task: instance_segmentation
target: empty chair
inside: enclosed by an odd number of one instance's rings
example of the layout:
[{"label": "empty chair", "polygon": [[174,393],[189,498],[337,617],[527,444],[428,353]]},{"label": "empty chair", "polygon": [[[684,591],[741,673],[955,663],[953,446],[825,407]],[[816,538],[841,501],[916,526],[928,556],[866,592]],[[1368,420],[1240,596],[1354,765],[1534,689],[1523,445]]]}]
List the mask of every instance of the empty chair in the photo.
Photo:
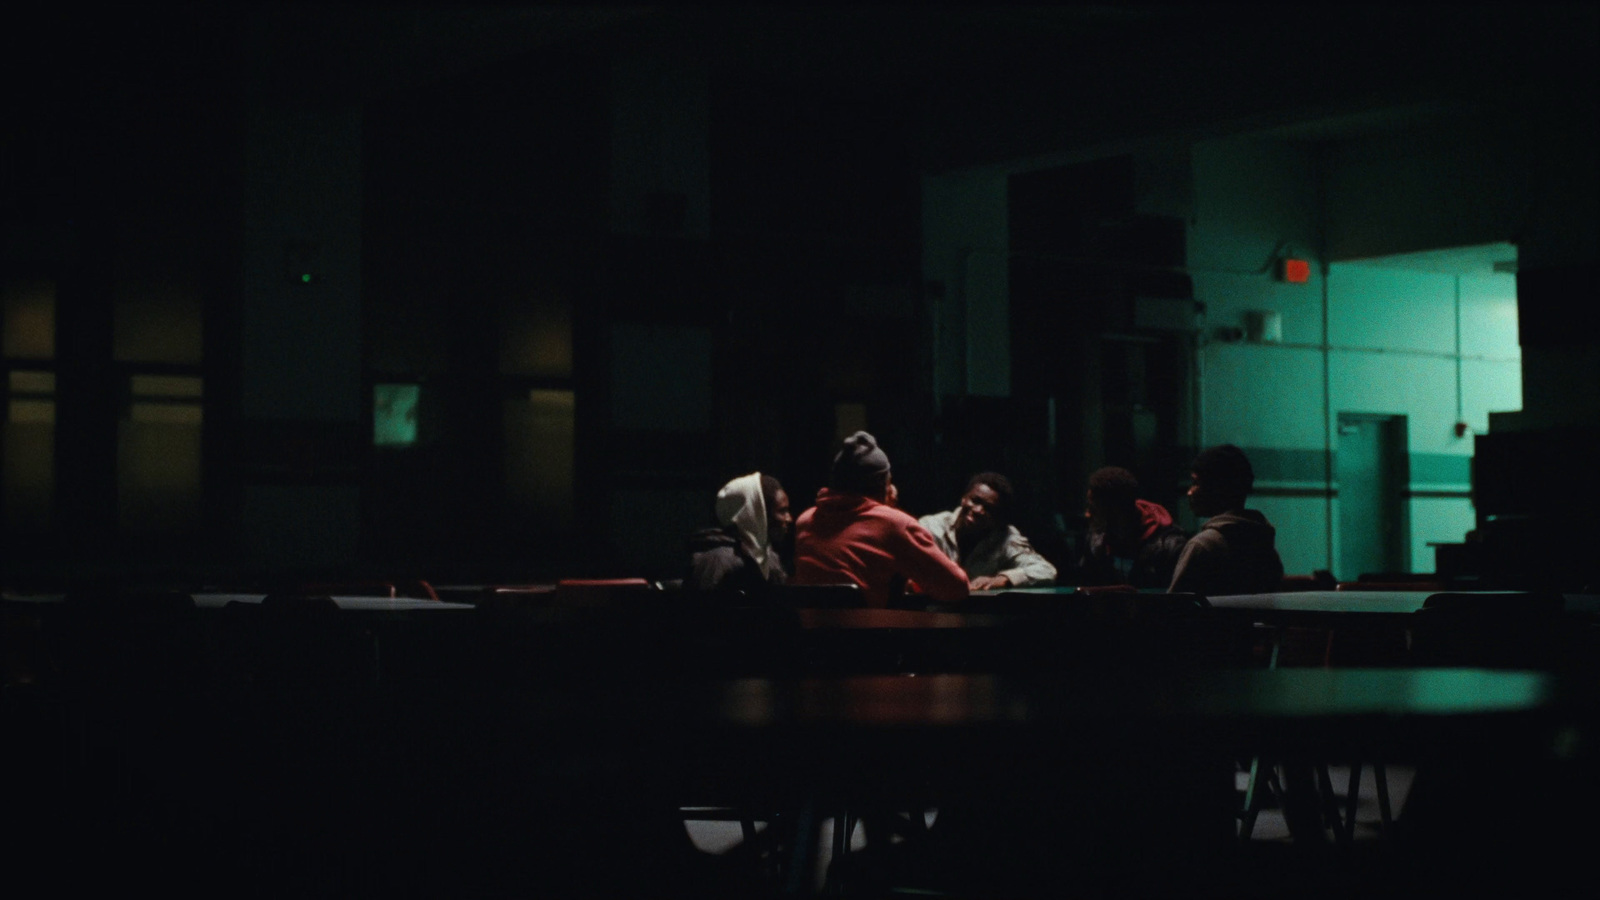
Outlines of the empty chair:
[{"label": "empty chair", "polygon": [[647,600],[654,590],[651,583],[643,578],[579,579],[559,579],[556,586],[553,599],[556,604],[568,606],[605,606],[618,603],[635,603]]},{"label": "empty chair", "polygon": [[1583,629],[1564,615],[1565,600],[1561,594],[1536,592],[1454,593],[1444,592],[1431,595],[1411,618],[1411,639],[1414,662],[1419,665],[1549,669],[1559,669],[1578,661]]},{"label": "empty chair", "polygon": [[1087,593],[1091,600],[1075,602],[1074,608],[1089,621],[1145,624],[1195,618],[1211,607],[1205,596],[1192,593],[1150,593],[1102,591]]},{"label": "empty chair", "polygon": [[[1570,829],[1571,818],[1550,810],[1581,811],[1592,792],[1592,778],[1576,776],[1578,765],[1548,767],[1549,734],[1535,725],[1525,729],[1509,729],[1478,745],[1458,748],[1459,755],[1419,765],[1401,820],[1413,851],[1439,874],[1454,872],[1460,861],[1487,853],[1515,855],[1525,867],[1532,858],[1547,866],[1553,847],[1558,855],[1588,851],[1577,844],[1583,831]],[[1592,678],[1589,622],[1566,612],[1563,595],[1543,592],[1445,592],[1431,595],[1411,618],[1412,652],[1418,666],[1528,669],[1582,673],[1585,680]],[[1524,739],[1545,763],[1506,768],[1476,754],[1515,747]]]},{"label": "empty chair", "polygon": [[865,608],[866,602],[864,594],[858,585],[847,583],[841,584],[772,585],[766,589],[765,599],[780,606],[795,609],[838,609]]},{"label": "empty chair", "polygon": [[1333,590],[1337,589],[1337,583],[1331,573],[1325,570],[1319,570],[1308,575],[1284,575],[1280,582],[1279,592],[1287,592],[1325,590]]},{"label": "empty chair", "polygon": [[556,587],[552,585],[498,585],[486,587],[466,601],[481,608],[508,609],[520,608],[526,609],[549,605],[554,602]]},{"label": "empty chair", "polygon": [[79,685],[110,689],[131,679],[148,686],[194,686],[201,660],[199,622],[193,597],[187,593],[158,591],[93,591],[66,595],[62,620],[65,643],[63,658],[70,674],[76,673]]},{"label": "empty chair", "polygon": [[1191,593],[1148,593],[1108,592],[1071,596],[1016,596],[1012,619],[988,638],[996,670],[1040,671],[1127,672],[1142,676],[1156,670],[1169,672],[1198,667],[1250,667],[1253,629],[1249,621],[1216,614],[1205,597]]}]

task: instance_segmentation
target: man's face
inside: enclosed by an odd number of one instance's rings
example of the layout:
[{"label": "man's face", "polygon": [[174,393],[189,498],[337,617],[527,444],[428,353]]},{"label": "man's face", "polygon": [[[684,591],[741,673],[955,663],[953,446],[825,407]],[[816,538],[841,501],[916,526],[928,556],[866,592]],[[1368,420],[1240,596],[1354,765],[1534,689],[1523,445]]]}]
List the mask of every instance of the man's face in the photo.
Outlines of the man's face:
[{"label": "man's face", "polygon": [[779,488],[774,495],[772,508],[769,512],[768,523],[768,539],[770,543],[777,543],[786,538],[793,525],[794,520],[792,516],[789,497],[783,489]]},{"label": "man's face", "polygon": [[1197,473],[1190,472],[1191,485],[1187,492],[1191,508],[1197,516],[1208,518],[1216,515],[1224,511],[1220,505],[1212,490],[1208,489],[1203,480]]},{"label": "man's face", "polygon": [[996,514],[1000,496],[989,486],[984,484],[974,484],[962,498],[955,524],[955,530],[961,534],[982,535],[998,525]]},{"label": "man's face", "polygon": [[1133,510],[1120,508],[1099,503],[1092,489],[1087,491],[1085,515],[1091,528],[1109,535],[1119,546],[1129,540],[1135,532],[1138,519]]},{"label": "man's face", "polygon": [[1098,502],[1094,492],[1091,488],[1086,493],[1085,517],[1092,529],[1102,531],[1109,530],[1105,509]]},{"label": "man's face", "polygon": [[1095,498],[1092,489],[1086,496],[1083,518],[1090,520],[1090,528],[1109,537],[1114,549],[1124,549],[1138,537],[1139,529],[1138,508],[1119,508],[1113,504],[1105,504]]}]

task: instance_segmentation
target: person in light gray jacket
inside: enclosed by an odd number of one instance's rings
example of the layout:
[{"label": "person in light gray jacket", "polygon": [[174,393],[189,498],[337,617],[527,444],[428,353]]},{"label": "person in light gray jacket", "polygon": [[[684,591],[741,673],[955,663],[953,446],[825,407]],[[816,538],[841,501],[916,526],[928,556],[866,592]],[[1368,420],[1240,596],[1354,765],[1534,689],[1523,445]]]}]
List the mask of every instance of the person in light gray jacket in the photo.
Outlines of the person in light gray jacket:
[{"label": "person in light gray jacket", "polygon": [[918,522],[931,533],[940,549],[967,573],[971,590],[995,590],[1007,588],[1052,585],[1057,577],[1057,569],[1033,548],[1028,540],[1009,520],[1014,498],[1014,488],[1005,476],[992,472],[981,472],[971,478],[957,508],[921,517]]}]

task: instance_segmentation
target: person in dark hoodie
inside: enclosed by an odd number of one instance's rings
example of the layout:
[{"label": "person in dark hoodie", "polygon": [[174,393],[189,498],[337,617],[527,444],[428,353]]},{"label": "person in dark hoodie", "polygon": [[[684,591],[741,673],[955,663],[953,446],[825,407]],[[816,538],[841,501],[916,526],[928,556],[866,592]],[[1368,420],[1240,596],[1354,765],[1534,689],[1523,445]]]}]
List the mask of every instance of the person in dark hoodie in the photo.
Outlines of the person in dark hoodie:
[{"label": "person in dark hoodie", "polygon": [[1192,485],[1187,492],[1195,515],[1209,517],[1197,534],[1186,543],[1176,565],[1169,591],[1217,595],[1261,593],[1278,590],[1283,576],[1283,564],[1275,546],[1275,530],[1259,511],[1245,508],[1245,500],[1254,485],[1253,469],[1243,451],[1230,443],[1203,450],[1191,466]]},{"label": "person in dark hoodie", "polygon": [[758,593],[769,584],[782,584],[786,576],[778,550],[793,525],[789,497],[775,477],[757,472],[732,479],[717,494],[715,512],[719,527],[700,530],[690,538],[691,564],[683,585],[685,592]]},{"label": "person in dark hoodie", "polygon": [[827,486],[819,492],[815,506],[802,513],[797,521],[793,584],[829,584],[852,583],[861,587],[867,606],[886,607],[900,589],[919,591],[940,604],[963,600],[970,596],[966,573],[940,549],[931,533],[914,518],[894,506],[895,493],[888,458],[871,434],[860,430],[844,440],[833,461]]},{"label": "person in dark hoodie", "polygon": [[1078,562],[1078,583],[1088,585],[1125,584],[1138,588],[1165,589],[1171,584],[1175,567],[1189,536],[1174,523],[1172,514],[1162,505],[1138,497],[1140,486],[1135,476],[1126,468],[1104,467],[1093,473],[1088,480],[1085,515],[1089,524],[1086,547]]}]

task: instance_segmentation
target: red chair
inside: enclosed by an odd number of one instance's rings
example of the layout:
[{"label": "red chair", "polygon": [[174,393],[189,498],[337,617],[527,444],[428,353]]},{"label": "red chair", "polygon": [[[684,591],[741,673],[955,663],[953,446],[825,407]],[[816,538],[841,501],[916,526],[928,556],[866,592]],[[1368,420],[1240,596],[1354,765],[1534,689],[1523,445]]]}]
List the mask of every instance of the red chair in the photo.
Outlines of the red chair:
[{"label": "red chair", "polygon": [[651,583],[643,578],[618,578],[614,579],[562,579],[557,582],[554,592],[554,602],[559,605],[587,607],[606,606],[618,603],[643,601],[653,590]]}]

